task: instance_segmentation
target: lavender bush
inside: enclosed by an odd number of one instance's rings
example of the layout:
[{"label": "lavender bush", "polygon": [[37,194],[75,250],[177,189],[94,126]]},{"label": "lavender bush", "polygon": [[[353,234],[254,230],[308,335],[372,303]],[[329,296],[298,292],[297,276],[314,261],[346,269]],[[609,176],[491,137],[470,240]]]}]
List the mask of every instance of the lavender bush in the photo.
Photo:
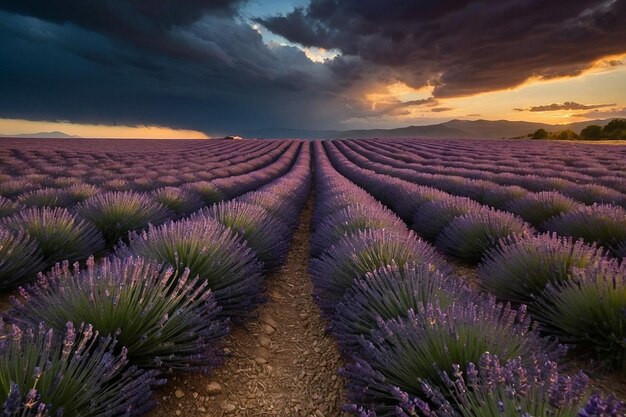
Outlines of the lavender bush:
[{"label": "lavender bush", "polygon": [[457,217],[481,209],[481,205],[473,200],[465,197],[451,196],[452,197],[427,202],[418,208],[413,219],[412,228],[417,234],[426,239],[435,240],[444,228],[453,220]]},{"label": "lavender bush", "polygon": [[208,371],[219,362],[218,350],[220,340],[228,331],[227,323],[218,317],[220,310],[206,281],[198,277],[190,278],[188,269],[183,272],[174,281],[172,268],[164,269],[161,264],[138,258],[119,258],[105,259],[97,266],[90,257],[86,269],[80,270],[77,264],[71,270],[68,263],[58,264],[46,275],[41,274],[36,284],[22,289],[20,300],[15,299],[13,309],[6,315],[12,323],[31,325],[43,322],[60,332],[69,319],[92,324],[101,334],[115,336],[119,343],[127,349],[130,362],[135,365],[170,371]]},{"label": "lavender bush", "polygon": [[209,205],[214,204],[225,199],[224,193],[215,185],[208,181],[199,181],[191,183],[187,183],[183,188],[193,193],[202,201],[204,205]]},{"label": "lavender bush", "polygon": [[324,220],[318,227],[311,237],[311,256],[316,257],[320,256],[324,251],[334,245],[345,236],[351,236],[360,231],[368,229],[383,229],[400,232],[406,230],[405,223],[392,212],[385,208],[377,205],[369,204],[366,205],[360,204],[349,206],[325,218]]},{"label": "lavender bush", "polygon": [[626,241],[626,211],[619,207],[608,205],[581,206],[576,210],[562,214],[547,221],[542,227],[543,229],[553,231],[560,235],[571,236],[575,238],[580,238],[590,243],[596,242],[613,251],[615,251],[620,244]]},{"label": "lavender bush", "polygon": [[455,218],[446,226],[437,238],[436,245],[445,253],[471,263],[478,263],[486,251],[496,246],[499,240],[508,236],[533,233],[533,229],[528,224],[512,214],[494,210],[477,210]]},{"label": "lavender bush", "polygon": [[558,283],[568,280],[574,268],[586,268],[597,264],[605,260],[602,250],[593,245],[587,245],[582,240],[575,241],[571,238],[560,237],[555,234],[543,234],[535,236],[530,235],[507,238],[503,239],[498,246],[487,251],[478,269],[478,276],[483,289],[495,295],[500,299],[520,303],[528,303],[533,300],[533,295],[539,294],[548,283]]},{"label": "lavender bush", "polygon": [[149,223],[156,224],[166,220],[170,214],[166,208],[146,194],[130,192],[106,192],[98,194],[86,200],[76,208],[79,216],[91,222],[103,235],[107,244],[111,246],[127,235],[129,231],[145,228]]},{"label": "lavender bush", "polygon": [[541,338],[532,328],[525,309],[514,310],[507,306],[497,304],[492,297],[475,302],[462,300],[444,309],[435,303],[423,305],[415,312],[409,311],[408,317],[381,322],[371,341],[363,340],[362,359],[358,359],[355,364],[350,364],[340,373],[348,379],[348,391],[349,399],[362,406],[373,409],[383,415],[390,415],[397,404],[394,394],[395,386],[410,396],[427,399],[421,381],[427,380],[442,389],[447,385],[440,379],[440,369],[450,369],[455,363],[465,367],[471,362],[477,362],[483,353],[488,351],[506,360],[518,357],[531,358],[533,354],[540,356],[547,354],[555,358],[563,351],[553,343]]},{"label": "lavender bush", "polygon": [[420,240],[412,233],[398,233],[382,229],[361,231],[354,235],[345,237],[320,257],[312,260],[309,264],[309,270],[314,287],[313,295],[323,312],[327,317],[331,316],[336,305],[356,279],[363,278],[365,274],[394,263],[401,268],[407,263],[422,264],[431,264],[433,269],[438,269],[445,273],[449,270],[446,264],[432,246]]},{"label": "lavender bush", "polygon": [[203,203],[197,195],[185,189],[167,186],[152,191],[153,198],[176,215],[176,217],[181,217],[192,213],[200,209],[203,205]]},{"label": "lavender bush", "polygon": [[36,241],[31,238],[26,232],[16,232],[0,225],[0,289],[12,289],[24,283],[35,279],[37,273],[45,267],[43,255]]},{"label": "lavender bush", "polygon": [[22,205],[7,198],[0,196],[0,218],[16,213],[22,209]]},{"label": "lavender bush", "polygon": [[488,352],[483,354],[477,364],[468,363],[464,373],[460,365],[452,365],[450,373],[442,372],[441,377],[445,382],[446,388],[441,388],[428,381],[423,382],[423,391],[427,394],[428,400],[424,401],[399,390],[394,393],[400,404],[397,411],[399,417],[421,416],[426,417],[493,417],[512,416],[595,417],[617,417],[623,415],[624,403],[613,398],[602,399],[599,395],[589,395],[588,377],[581,372],[570,376],[557,373],[557,363],[550,361],[545,362],[535,359],[531,366],[525,365],[519,357],[503,362],[495,355]]},{"label": "lavender bush", "polygon": [[83,416],[104,417],[112,416],[121,417],[140,416],[155,406],[150,389],[164,382],[156,378],[155,371],[145,371],[129,366],[126,348],[119,349],[115,340],[110,336],[102,336],[90,325],[82,325],[77,328],[69,321],[58,332],[41,326],[35,328],[12,326],[5,332],[4,323],[0,323],[0,334],[2,338],[0,346],[0,400],[4,416],[11,417]]},{"label": "lavender bush", "polygon": [[208,286],[215,296],[217,302],[222,308],[222,314],[239,320],[263,301],[263,285],[262,266],[251,249],[237,235],[213,219],[201,217],[193,220],[166,223],[158,227],[150,226],[147,232],[133,233],[129,236],[129,245],[120,247],[117,253],[123,256],[135,255],[172,265],[179,275],[188,267],[192,276],[199,275],[201,279],[208,281]]},{"label": "lavender bush", "polygon": [[538,295],[531,307],[532,313],[542,325],[544,330],[558,336],[563,342],[576,345],[583,352],[591,352],[608,370],[626,375],[626,264],[619,265],[615,262],[604,262],[589,268],[575,270],[570,280],[548,285],[544,292]]},{"label": "lavender bush", "polygon": [[581,205],[572,199],[557,192],[541,192],[539,193],[530,193],[519,199],[513,201],[506,205],[504,209],[519,216],[534,226],[539,226],[547,220],[558,215],[572,211]]},{"label": "lavender bush", "polygon": [[255,253],[259,260],[263,262],[265,271],[273,271],[285,262],[290,242],[291,233],[285,224],[275,218],[266,210],[259,206],[239,201],[225,201],[206,208],[197,213],[197,217],[206,216],[212,218],[231,230],[237,233],[245,240],[247,244]]},{"label": "lavender bush", "polygon": [[21,194],[17,199],[19,203],[27,207],[69,207],[72,203],[64,189],[48,188],[44,188],[35,190]]},{"label": "lavender bush", "polygon": [[64,208],[45,208],[29,208],[2,220],[3,225],[18,233],[27,233],[32,239],[36,241],[43,255],[46,265],[50,266],[59,261],[64,260],[75,261],[84,259],[93,254],[97,254],[104,249],[104,241],[99,231],[86,221],[80,220]]},{"label": "lavender bush", "polygon": [[364,278],[355,280],[336,307],[331,327],[331,331],[346,353],[354,355],[360,352],[362,337],[369,339],[381,320],[387,320],[406,316],[411,309],[416,311],[420,305],[437,302],[444,308],[459,299],[467,299],[478,296],[463,280],[441,273],[428,264],[405,264],[401,269],[394,263],[366,274]]}]

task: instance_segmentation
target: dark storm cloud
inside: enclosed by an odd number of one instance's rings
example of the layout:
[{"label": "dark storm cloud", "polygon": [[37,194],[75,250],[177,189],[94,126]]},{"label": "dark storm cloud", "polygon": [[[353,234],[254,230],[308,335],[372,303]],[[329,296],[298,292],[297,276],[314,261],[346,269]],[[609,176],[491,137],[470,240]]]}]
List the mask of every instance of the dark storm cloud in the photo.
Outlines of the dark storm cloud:
[{"label": "dark storm cloud", "polygon": [[555,111],[564,110],[588,110],[602,108],[606,107],[615,106],[615,103],[609,104],[586,105],[574,102],[565,102],[561,104],[555,103],[546,105],[532,106],[528,108],[515,108],[514,110],[522,112],[522,111],[539,112]]},{"label": "dark storm cloud", "polygon": [[600,57],[626,52],[626,0],[572,0],[567,2],[535,0],[471,1],[457,0],[417,0],[413,1],[395,0],[312,0],[308,7],[285,15],[260,18],[256,20],[275,33],[304,45],[338,49],[345,55],[359,57],[364,63],[360,68],[369,72],[393,70],[394,76],[414,87],[434,84],[436,97],[459,96],[507,88],[521,84],[530,77],[547,78],[578,75]]},{"label": "dark storm cloud", "polygon": [[153,124],[202,130],[209,133],[238,131],[266,126],[314,127],[335,122],[343,111],[341,103],[329,100],[324,86],[329,84],[330,72],[324,65],[311,62],[302,51],[294,47],[264,44],[259,33],[247,24],[230,16],[210,14],[184,26],[176,26],[162,32],[171,44],[187,51],[186,58],[159,51],[72,23],[57,24],[36,18],[0,12],[0,117],[36,120],[68,120],[74,122],[110,124]]}]

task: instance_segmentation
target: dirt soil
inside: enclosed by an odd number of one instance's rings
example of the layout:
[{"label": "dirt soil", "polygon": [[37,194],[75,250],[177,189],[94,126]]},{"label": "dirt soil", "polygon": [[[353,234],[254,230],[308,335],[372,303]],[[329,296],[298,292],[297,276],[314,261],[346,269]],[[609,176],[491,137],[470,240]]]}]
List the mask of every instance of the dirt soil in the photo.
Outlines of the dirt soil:
[{"label": "dirt soil", "polygon": [[267,277],[268,302],[259,308],[259,320],[252,319],[243,326],[235,326],[226,343],[227,357],[224,364],[210,375],[194,374],[180,375],[170,378],[169,383],[155,394],[160,404],[147,417],[196,416],[288,416],[325,417],[348,416],[339,409],[345,401],[343,397],[343,384],[336,372],[342,363],[336,344],[324,331],[325,325],[311,296],[312,287],[307,271],[309,255],[309,226],[312,208],[311,198],[302,214],[301,223],[295,235],[287,262],[280,271]]}]

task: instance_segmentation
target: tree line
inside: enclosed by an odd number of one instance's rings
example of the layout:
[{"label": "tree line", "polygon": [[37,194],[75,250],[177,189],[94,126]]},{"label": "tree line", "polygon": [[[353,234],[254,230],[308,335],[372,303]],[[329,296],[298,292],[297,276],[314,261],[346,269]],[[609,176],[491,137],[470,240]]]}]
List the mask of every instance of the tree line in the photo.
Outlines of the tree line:
[{"label": "tree line", "polygon": [[599,125],[590,125],[584,128],[579,134],[569,129],[557,132],[549,132],[544,129],[539,129],[534,132],[526,136],[532,139],[574,140],[626,140],[626,119],[614,119],[603,127]]}]

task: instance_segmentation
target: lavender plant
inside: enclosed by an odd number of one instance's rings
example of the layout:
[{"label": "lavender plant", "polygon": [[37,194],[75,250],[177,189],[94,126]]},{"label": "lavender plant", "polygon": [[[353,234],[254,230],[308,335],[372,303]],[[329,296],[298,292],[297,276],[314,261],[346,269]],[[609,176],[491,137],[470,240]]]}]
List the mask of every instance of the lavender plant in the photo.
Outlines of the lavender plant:
[{"label": "lavender plant", "polygon": [[206,216],[214,219],[223,225],[241,236],[263,264],[266,272],[272,271],[285,263],[290,241],[290,230],[281,222],[275,218],[267,211],[259,206],[239,201],[225,201],[209,207],[197,213],[197,217]]},{"label": "lavender plant", "polygon": [[125,348],[118,349],[116,340],[109,336],[102,336],[90,325],[82,325],[77,328],[69,321],[59,332],[42,326],[22,328],[13,325],[5,332],[4,323],[0,323],[0,335],[3,339],[0,348],[0,399],[4,416],[10,417],[85,416],[101,417],[110,416],[121,417],[142,415],[154,406],[151,388],[164,382],[156,377],[156,371],[146,371],[128,366],[127,352]]},{"label": "lavender plant", "polygon": [[556,357],[563,351],[552,342],[542,338],[532,329],[531,322],[523,307],[518,310],[496,303],[494,297],[488,297],[477,302],[462,300],[442,309],[437,303],[422,305],[416,312],[410,311],[407,317],[381,322],[371,341],[363,340],[362,357],[354,364],[350,364],[340,373],[348,379],[348,394],[350,399],[356,403],[386,415],[394,410],[397,403],[394,394],[394,386],[414,397],[425,399],[426,394],[423,390],[421,380],[427,380],[440,388],[445,388],[446,384],[439,376],[440,370],[449,369],[455,364],[466,366],[471,362],[477,362],[486,350],[506,360],[518,357],[531,358],[533,354]]},{"label": "lavender plant", "polygon": [[519,186],[514,185],[510,186],[498,186],[486,188],[480,197],[480,202],[498,209],[503,209],[507,204],[523,198],[530,193],[527,190]]},{"label": "lavender plant", "polygon": [[0,218],[16,213],[22,209],[22,205],[7,198],[0,196]]},{"label": "lavender plant", "polygon": [[15,232],[1,225],[0,226],[0,289],[12,289],[24,283],[35,279],[38,272],[46,266],[40,249],[36,242],[26,232]]},{"label": "lavender plant", "polygon": [[164,221],[169,215],[169,210],[146,194],[127,191],[129,192],[106,192],[98,194],[86,200],[77,206],[77,212],[79,216],[87,220],[95,226],[103,235],[107,244],[111,246],[127,235],[129,231],[145,228],[149,223],[156,224]]},{"label": "lavender plant", "polygon": [[83,183],[77,183],[68,188],[66,191],[68,197],[72,202],[72,204],[76,204],[82,202],[91,197],[92,197],[100,192],[100,189],[96,186],[91,184]]},{"label": "lavender plant", "polygon": [[50,188],[43,188],[41,189],[35,190],[21,194],[17,199],[19,203],[27,207],[68,207],[71,205],[71,201],[68,197],[66,191],[62,189]]},{"label": "lavender plant", "polygon": [[351,356],[359,353],[362,339],[369,340],[373,331],[377,328],[379,322],[407,316],[410,309],[416,311],[420,305],[437,302],[444,308],[459,299],[477,298],[477,293],[469,289],[465,282],[455,277],[441,273],[428,264],[405,264],[401,269],[394,263],[367,274],[363,278],[355,280],[336,307],[331,327],[331,331],[345,352]]},{"label": "lavender plant", "polygon": [[591,353],[608,370],[626,375],[626,264],[619,265],[615,262],[602,262],[588,268],[574,270],[571,280],[548,285],[544,292],[538,294],[531,307],[531,311],[536,319],[541,323],[544,330],[559,337],[563,342],[575,345],[582,353]]},{"label": "lavender plant", "polygon": [[457,217],[481,209],[481,205],[473,200],[466,197],[450,196],[452,197],[427,202],[418,208],[413,219],[412,228],[417,234],[426,239],[435,240],[444,228],[453,220]]},{"label": "lavender plant", "polygon": [[505,206],[505,210],[515,214],[527,221],[534,226],[539,226],[547,220],[558,215],[572,211],[581,205],[572,199],[557,192],[540,192],[538,193],[530,193],[519,199],[512,201]]},{"label": "lavender plant", "polygon": [[188,190],[175,187],[166,186],[152,191],[153,198],[172,212],[178,217],[188,215],[200,209],[203,205],[203,203],[197,195]]},{"label": "lavender plant", "polygon": [[405,223],[392,212],[385,208],[370,204],[350,205],[328,217],[318,226],[318,227],[311,237],[311,256],[316,257],[320,256],[324,251],[334,245],[345,236],[351,236],[360,231],[368,229],[385,229],[390,231],[403,232],[406,228]]},{"label": "lavender plant", "polygon": [[167,371],[200,371],[207,372],[219,362],[220,341],[228,331],[227,323],[219,317],[220,308],[217,304],[206,280],[190,277],[188,268],[179,274],[176,280],[172,279],[173,268],[163,268],[162,264],[132,257],[123,259],[117,258],[105,259],[97,266],[90,257],[85,270],[80,270],[78,264],[71,268],[68,263],[58,264],[46,275],[40,274],[38,282],[21,290],[19,299],[13,299],[13,309],[7,313],[7,319],[14,323],[32,325],[42,322],[59,331],[69,319],[92,324],[101,334],[114,336],[127,350],[130,362],[144,368],[155,368]]},{"label": "lavender plant", "polygon": [[583,239],[589,243],[596,242],[614,252],[620,244],[626,240],[626,211],[619,207],[608,205],[581,206],[576,210],[562,214],[545,222],[542,229],[553,231],[561,235],[570,236]]},{"label": "lavender plant", "polygon": [[380,229],[362,231],[352,236],[345,237],[320,257],[312,260],[309,264],[309,270],[314,287],[313,296],[326,316],[331,317],[336,305],[341,299],[347,289],[351,287],[355,279],[363,278],[365,274],[394,263],[401,268],[407,263],[422,264],[431,264],[432,268],[446,273],[450,270],[434,248],[416,237],[413,233],[399,233]]},{"label": "lavender plant", "polygon": [[59,261],[64,260],[74,261],[86,259],[89,255],[99,253],[104,247],[104,241],[99,231],[86,221],[79,220],[67,210],[62,208],[45,208],[32,208],[26,209],[9,217],[2,219],[4,226],[18,233],[27,233],[32,239],[36,241],[43,255],[46,265],[50,266]]},{"label": "lavender plant", "polygon": [[148,232],[132,233],[129,238],[129,245],[120,247],[117,253],[123,256],[135,255],[169,264],[179,273],[188,267],[192,276],[198,275],[204,280],[208,280],[208,286],[215,296],[217,302],[222,308],[222,315],[239,320],[263,301],[263,282],[262,267],[251,248],[230,230],[211,218],[199,217],[193,220],[166,223],[159,227],[149,226]]},{"label": "lavender plant", "polygon": [[611,397],[604,399],[597,394],[589,395],[588,378],[584,373],[580,372],[571,376],[557,373],[557,363],[550,361],[544,362],[533,358],[533,363],[529,366],[524,364],[521,358],[514,358],[502,363],[496,354],[485,352],[477,363],[470,362],[463,373],[462,367],[456,364],[451,367],[452,372],[442,372],[441,377],[445,382],[446,388],[441,388],[428,381],[423,381],[422,389],[427,395],[428,401],[413,397],[398,389],[394,393],[399,403],[397,415],[404,417],[418,416],[429,417],[495,417],[542,416],[565,417],[620,417],[625,409],[623,402]]},{"label": "lavender plant", "polygon": [[560,237],[555,234],[543,234],[535,236],[531,235],[511,237],[503,239],[498,246],[487,251],[478,269],[478,276],[483,289],[495,295],[500,299],[520,303],[528,303],[532,301],[534,295],[540,294],[548,283],[556,284],[566,281],[571,275],[574,268],[585,268],[598,264],[604,260],[603,251],[595,245],[587,245],[581,240],[576,241],[571,238]]},{"label": "lavender plant", "polygon": [[509,213],[495,210],[477,210],[455,218],[446,226],[437,238],[436,245],[445,253],[471,263],[479,263],[486,251],[496,246],[501,238],[514,235],[528,234],[533,232],[532,227],[519,218]]},{"label": "lavender plant", "polygon": [[214,204],[225,199],[224,193],[215,185],[208,181],[199,181],[191,183],[187,183],[183,188],[193,193],[202,201],[204,205],[209,205]]}]

